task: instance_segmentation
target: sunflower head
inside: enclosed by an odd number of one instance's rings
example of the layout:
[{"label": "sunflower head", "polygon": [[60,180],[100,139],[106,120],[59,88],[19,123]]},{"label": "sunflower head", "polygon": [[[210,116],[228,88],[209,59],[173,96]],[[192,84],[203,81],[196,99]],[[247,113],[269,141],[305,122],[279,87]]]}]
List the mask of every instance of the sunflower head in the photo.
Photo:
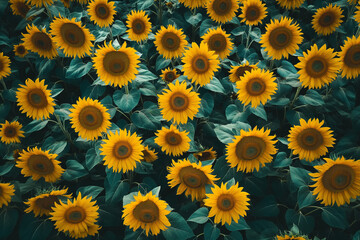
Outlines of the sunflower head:
[{"label": "sunflower head", "polygon": [[5,77],[9,76],[11,72],[10,65],[11,62],[10,61],[9,57],[2,54],[4,53],[0,52],[0,80]]},{"label": "sunflower head", "polygon": [[224,59],[228,57],[230,53],[233,48],[233,44],[229,38],[230,34],[226,34],[226,32],[219,27],[215,29],[210,29],[203,37],[202,35],[203,42],[207,44],[209,50],[213,51],[217,54],[218,54],[221,59]]},{"label": "sunflower head", "polygon": [[116,13],[115,9],[114,2],[109,2],[106,0],[94,0],[88,4],[88,14],[90,15],[90,19],[95,22],[98,26],[102,27],[106,27],[112,24],[114,20],[114,16]]},{"label": "sunflower head", "polygon": [[193,9],[201,7],[205,7],[207,2],[207,0],[178,0],[179,2],[184,4],[187,7],[191,9]]},{"label": "sunflower head", "polygon": [[145,146],[142,152],[143,154],[142,161],[148,162],[150,162],[148,163],[153,162],[158,159],[157,152],[156,154],[155,150],[151,150],[148,146]]},{"label": "sunflower head", "polygon": [[211,19],[216,22],[221,23],[225,23],[231,21],[236,15],[236,13],[239,7],[239,0],[209,0],[206,6],[207,12]]},{"label": "sunflower head", "polygon": [[154,134],[157,136],[154,140],[154,142],[160,146],[162,151],[166,152],[166,154],[170,155],[177,156],[182,154],[190,149],[190,139],[188,136],[189,132],[184,131],[180,131],[173,125],[171,125],[169,129],[165,127],[164,127],[156,133]]},{"label": "sunflower head", "polygon": [[0,131],[1,142],[3,142],[7,144],[14,143],[20,143],[20,141],[19,137],[24,137],[23,133],[25,132],[21,130],[22,126],[19,122],[15,121],[14,121],[10,123],[6,120],[5,123],[1,124]]},{"label": "sunflower head", "polygon": [[35,6],[39,8],[42,7],[46,7],[52,5],[54,2],[54,0],[27,0],[27,1],[31,6]]},{"label": "sunflower head", "polygon": [[217,155],[216,151],[211,149],[213,149],[212,147],[209,149],[204,150],[200,152],[198,152],[193,154],[196,159],[200,161],[204,161],[216,159]]},{"label": "sunflower head", "polygon": [[10,6],[14,15],[18,15],[24,18],[26,18],[26,16],[29,10],[30,10],[30,6],[26,3],[26,0],[9,0]]},{"label": "sunflower head", "polygon": [[245,22],[246,24],[251,26],[260,24],[267,14],[267,8],[264,3],[263,4],[261,0],[247,0],[243,2],[243,6],[241,8],[242,14],[238,16],[242,19],[241,22]]},{"label": "sunflower head", "polygon": [[234,83],[240,80],[240,78],[244,76],[246,72],[251,72],[252,69],[258,69],[257,64],[253,65],[251,65],[246,61],[245,63],[239,66],[231,66],[231,68],[229,72],[230,73],[229,78],[230,81]]},{"label": "sunflower head", "polygon": [[312,21],[312,26],[316,33],[320,35],[328,35],[334,32],[340,25],[343,21],[340,19],[344,17],[342,14],[343,11],[339,6],[330,4],[329,5],[323,8],[318,9],[314,15]]},{"label": "sunflower head", "polygon": [[139,42],[143,41],[147,39],[149,34],[151,31],[151,24],[150,19],[146,13],[142,10],[138,11],[134,10],[132,10],[130,14],[127,15],[127,21],[126,21],[128,29],[127,32],[131,40]]},{"label": "sunflower head", "polygon": [[177,29],[172,25],[168,25],[166,29],[163,25],[161,28],[156,34],[154,43],[158,52],[167,59],[178,58],[176,57],[181,57],[184,52],[185,48],[185,47],[188,43],[186,39],[182,29]]},{"label": "sunflower head", "polygon": [[17,44],[19,45],[14,45],[14,52],[16,56],[23,57],[28,54],[28,50],[26,48],[24,44]]},{"label": "sunflower head", "polygon": [[276,236],[276,240],[307,240],[307,238],[303,238],[305,237],[289,234],[290,235],[286,234],[281,236],[278,235]]},{"label": "sunflower head", "polygon": [[168,68],[167,69],[161,70],[161,74],[162,73],[160,76],[163,80],[164,81],[167,83],[171,83],[172,82],[180,76],[181,75],[177,74],[176,69],[172,69]]},{"label": "sunflower head", "polygon": [[341,72],[342,77],[345,77],[349,79],[355,78],[360,75],[360,36],[356,37],[357,36],[347,37],[343,46],[341,46],[341,52],[339,53],[341,64],[342,74]]},{"label": "sunflower head", "polygon": [[73,0],[61,0],[61,1],[66,8],[70,8],[70,2]]},{"label": "sunflower head", "polygon": [[13,185],[9,183],[0,183],[0,209],[1,207],[2,209],[3,205],[8,206],[8,203],[10,203],[12,196],[16,194],[15,193],[14,185]]},{"label": "sunflower head", "polygon": [[276,0],[278,4],[282,7],[286,9],[293,9],[298,8],[303,4],[305,0]]}]

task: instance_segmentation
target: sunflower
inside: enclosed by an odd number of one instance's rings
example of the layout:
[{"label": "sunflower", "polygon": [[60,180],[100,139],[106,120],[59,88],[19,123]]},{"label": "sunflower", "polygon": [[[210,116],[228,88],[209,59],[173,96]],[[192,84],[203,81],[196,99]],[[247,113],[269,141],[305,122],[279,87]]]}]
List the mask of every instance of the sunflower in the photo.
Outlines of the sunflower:
[{"label": "sunflower", "polygon": [[171,225],[166,216],[171,212],[167,209],[168,205],[165,201],[161,200],[151,192],[147,193],[144,197],[139,191],[136,196],[134,194],[134,200],[128,204],[127,203],[124,207],[122,218],[124,218],[124,225],[129,226],[130,229],[133,229],[134,232],[140,227],[145,230],[146,236],[148,236],[149,232],[153,235],[158,235],[161,230],[165,230]]},{"label": "sunflower", "polygon": [[93,36],[88,29],[82,26],[80,22],[76,22],[74,17],[72,20],[66,18],[60,17],[56,17],[50,24],[51,31],[50,31],[53,36],[54,34],[54,40],[56,44],[59,48],[63,49],[65,56],[74,58],[77,57],[81,58],[86,55],[91,55],[91,49],[94,43],[90,42],[95,40],[94,34]]},{"label": "sunflower", "polygon": [[181,75],[177,74],[176,69],[172,69],[168,68],[167,69],[161,70],[161,74],[162,73],[160,76],[163,80],[164,81],[168,83],[170,83],[176,79]]},{"label": "sunflower", "polygon": [[218,71],[220,62],[217,58],[217,54],[213,51],[209,50],[207,45],[203,41],[199,46],[193,42],[191,48],[187,49],[183,56],[182,61],[184,63],[183,68],[184,73],[191,81],[203,86],[209,83],[214,76],[214,72]]},{"label": "sunflower", "polygon": [[121,87],[130,83],[134,80],[138,71],[140,61],[135,49],[131,47],[127,47],[126,41],[117,51],[110,42],[109,45],[104,44],[104,47],[100,47],[97,52],[94,58],[93,57],[94,66],[100,79],[109,85],[117,86]]},{"label": "sunflower", "polygon": [[165,89],[165,93],[161,95],[159,93],[158,97],[159,107],[163,116],[163,118],[169,121],[173,120],[177,124],[181,123],[183,124],[187,123],[189,117],[192,120],[199,110],[201,100],[198,93],[191,91],[192,87],[186,89],[186,80],[180,83],[177,80],[175,84],[171,83],[168,83],[169,89]]},{"label": "sunflower", "polygon": [[238,182],[234,185],[227,189],[226,184],[221,183],[221,187],[214,185],[213,189],[211,187],[212,193],[206,195],[207,199],[204,199],[204,205],[211,208],[208,216],[211,217],[215,216],[214,223],[219,223],[231,225],[232,220],[237,223],[240,218],[246,216],[246,210],[249,210],[248,205],[250,205],[248,196],[249,194],[247,192],[243,191],[243,187],[238,187]]},{"label": "sunflower", "polygon": [[98,138],[102,133],[107,131],[111,124],[110,119],[110,115],[107,111],[107,108],[102,105],[98,100],[93,100],[89,98],[85,98],[83,99],[79,98],[77,102],[71,106],[74,106],[70,110],[71,113],[69,115],[72,126],[75,130],[75,132],[78,132],[80,137],[89,140],[94,140]]},{"label": "sunflower", "polygon": [[15,195],[14,185],[13,185],[9,183],[0,183],[0,207],[1,209],[3,205],[8,206],[8,203],[10,203],[11,199],[12,196]]},{"label": "sunflower", "polygon": [[226,32],[219,27],[215,29],[210,29],[203,37],[202,35],[203,42],[207,44],[209,50],[213,51],[217,54],[218,54],[221,59],[224,59],[228,57],[230,53],[233,48],[233,44],[230,40],[230,37],[229,39],[230,34],[226,34]]},{"label": "sunflower", "polygon": [[[96,200],[91,202],[92,198],[86,196],[82,198],[80,191],[76,199],[70,200],[68,199],[66,203],[60,201],[60,203],[55,203],[55,205],[50,213],[51,216],[50,219],[55,222],[55,228],[63,232],[67,232],[76,238],[80,237],[85,234],[86,237],[88,232],[89,234],[89,229],[93,229],[93,227],[96,223],[97,219],[99,216],[98,212],[99,208],[96,204]],[[96,225],[95,227],[96,231],[93,234],[97,233]]]},{"label": "sunflower", "polygon": [[234,83],[241,80],[240,79],[240,78],[245,75],[246,72],[250,72],[253,69],[258,69],[257,64],[253,65],[251,65],[246,61],[245,63],[239,66],[231,66],[231,68],[229,72],[230,73],[229,78],[230,81]]},{"label": "sunflower", "polygon": [[237,171],[249,172],[253,172],[254,170],[259,171],[259,168],[265,166],[265,164],[271,162],[273,157],[270,155],[276,154],[277,150],[275,147],[277,140],[273,140],[276,136],[270,136],[270,130],[258,129],[256,125],[253,130],[245,131],[240,129],[240,135],[235,137],[232,143],[227,144],[226,149],[226,159],[232,168],[237,166]]},{"label": "sunflower", "polygon": [[183,33],[182,29],[177,29],[172,25],[168,25],[166,29],[163,25],[161,28],[156,34],[154,43],[158,52],[167,59],[181,57],[185,50],[185,47],[188,43]]},{"label": "sunflower", "polygon": [[300,81],[304,87],[308,87],[309,89],[316,88],[320,88],[334,81],[341,66],[340,60],[336,57],[336,53],[334,53],[332,48],[327,49],[325,44],[319,50],[315,43],[308,52],[304,53],[304,57],[298,57],[300,62],[294,66],[300,69],[298,72]]},{"label": "sunflower", "polygon": [[14,45],[14,52],[16,56],[23,57],[28,54],[28,52],[24,44],[17,44],[19,45]]},{"label": "sunflower", "polygon": [[122,171],[123,173],[132,170],[136,167],[136,163],[141,161],[142,157],[144,156],[143,152],[144,148],[140,137],[138,137],[136,133],[132,134],[126,130],[120,130],[119,132],[111,133],[111,131],[108,135],[108,140],[104,140],[105,143],[101,145],[100,154],[104,155],[104,165],[107,165],[108,168],[113,170],[114,172],[118,172]]},{"label": "sunflower", "polygon": [[45,6],[43,7],[53,5],[54,1],[52,0],[27,0],[27,1],[31,6],[35,6],[39,8]]},{"label": "sunflower", "polygon": [[276,77],[273,76],[273,73],[267,70],[259,69],[254,69],[249,72],[248,70],[244,75],[245,76],[240,77],[240,81],[236,81],[236,87],[239,91],[238,92],[238,99],[245,105],[251,104],[252,107],[255,108],[260,105],[260,103],[264,105],[267,101],[271,99],[271,95],[275,93],[277,89]]},{"label": "sunflower", "polygon": [[114,20],[114,16],[116,13],[115,9],[114,2],[109,2],[106,0],[94,0],[88,4],[88,14],[90,15],[90,19],[95,22],[98,26],[103,27],[107,27],[112,24]]},{"label": "sunflower", "polygon": [[13,155],[12,155],[15,162],[19,161],[19,157],[22,156],[20,154],[22,151],[22,149],[16,149],[13,151]]},{"label": "sunflower", "polygon": [[178,0],[179,2],[184,4],[187,7],[191,9],[194,9],[200,7],[206,7],[207,0]]},{"label": "sunflower", "polygon": [[324,155],[328,152],[328,147],[333,147],[335,139],[333,137],[332,130],[328,127],[322,127],[324,121],[319,122],[319,119],[310,119],[306,122],[304,119],[300,119],[300,125],[294,126],[291,128],[288,137],[289,144],[288,145],[289,149],[293,150],[293,154],[299,154],[299,158],[310,162]]},{"label": "sunflower", "polygon": [[134,10],[132,10],[130,14],[127,15],[127,21],[126,21],[128,29],[127,32],[129,36],[129,38],[133,41],[141,42],[147,39],[149,34],[151,31],[151,24],[150,19],[146,13],[142,10],[138,11]]},{"label": "sunflower", "polygon": [[34,181],[38,180],[43,177],[46,182],[55,182],[59,180],[64,170],[60,165],[60,161],[56,161],[57,154],[50,154],[49,151],[51,150],[44,151],[39,148],[35,147],[30,150],[29,146],[27,150],[23,150],[20,154],[19,160],[16,164],[16,167],[21,168],[21,173],[26,177],[31,176]]},{"label": "sunflower", "polygon": [[298,8],[303,4],[305,0],[276,0],[279,5],[284,8],[289,9],[293,9]]},{"label": "sunflower", "polygon": [[339,6],[330,4],[327,7],[321,8],[317,10],[313,17],[312,22],[312,26],[316,33],[320,35],[328,35],[332,33],[336,30],[337,26],[338,28],[342,22],[341,18],[345,17],[342,14],[343,11]]},{"label": "sunflower", "polygon": [[87,3],[91,0],[77,0],[80,4],[84,5],[89,4]]},{"label": "sunflower", "polygon": [[212,150],[214,148],[210,147],[212,148],[204,150],[200,152],[198,152],[193,154],[196,159],[200,161],[204,161],[216,159],[217,155],[216,151]]},{"label": "sunflower", "polygon": [[231,21],[236,15],[236,13],[239,7],[239,0],[208,0],[206,7],[207,11],[208,14],[213,21],[220,23],[225,23]]},{"label": "sunflower", "polygon": [[261,0],[247,0],[243,2],[243,6],[241,8],[242,14],[238,16],[242,19],[241,22],[245,22],[248,25],[256,25],[260,24],[267,14],[267,8],[264,3],[263,4]]},{"label": "sunflower", "polygon": [[170,129],[164,127],[163,126],[161,130],[159,130],[154,134],[157,136],[154,140],[154,142],[160,146],[162,151],[166,152],[166,154],[176,156],[180,155],[189,150],[190,146],[190,139],[188,136],[189,132],[183,131],[179,131],[174,125],[170,125]]},{"label": "sunflower", "polygon": [[0,80],[5,77],[9,76],[11,73],[10,64],[11,62],[8,56],[3,55],[3,54],[4,53],[0,52]]},{"label": "sunflower", "polygon": [[347,1],[351,4],[356,4],[357,0],[349,0]]},{"label": "sunflower", "polygon": [[326,206],[336,204],[338,206],[344,205],[345,203],[349,204],[351,199],[356,199],[360,194],[360,161],[355,161],[352,159],[345,159],[344,157],[340,157],[335,160],[324,158],[326,162],[325,164],[313,167],[319,172],[315,173],[309,173],[315,183],[310,187],[316,187],[313,191],[313,195],[317,195],[316,199]]},{"label": "sunflower", "polygon": [[61,0],[61,1],[66,8],[70,8],[70,1],[72,0]]},{"label": "sunflower", "polygon": [[45,85],[45,80],[36,79],[34,83],[34,81],[28,78],[25,82],[25,85],[19,85],[22,87],[17,89],[16,95],[18,104],[22,113],[26,113],[26,116],[30,117],[34,119],[46,119],[50,118],[50,114],[54,114],[54,107],[55,105],[54,100],[51,96],[51,91],[47,89],[47,85]]},{"label": "sunflower", "polygon": [[308,240],[303,237],[299,236],[297,236],[293,235],[295,236],[293,236],[285,234],[284,236],[278,236],[277,234],[276,239],[277,240]]},{"label": "sunflower", "polygon": [[20,143],[20,141],[19,137],[24,137],[23,133],[25,132],[21,130],[22,126],[18,121],[14,121],[10,123],[6,120],[5,123],[1,124],[0,131],[1,142],[3,142],[7,144],[14,143]]},{"label": "sunflower", "polygon": [[287,59],[290,54],[294,54],[299,47],[303,39],[301,30],[297,23],[292,24],[292,18],[282,17],[280,21],[278,19],[274,20],[271,20],[271,23],[266,25],[266,33],[261,36],[260,42],[265,49],[269,56],[279,60],[283,57]]},{"label": "sunflower", "polygon": [[94,224],[89,226],[88,226],[86,231],[82,231],[78,233],[73,232],[75,231],[70,231],[69,234],[70,237],[73,238],[77,239],[80,238],[85,238],[89,236],[95,236],[95,234],[98,234],[98,230],[102,229],[100,228],[102,227],[96,224]]},{"label": "sunflower", "polygon": [[191,163],[189,160],[186,159],[175,162],[173,159],[172,166],[167,168],[168,172],[167,178],[169,181],[168,185],[172,188],[178,185],[177,196],[185,192],[185,196],[191,196],[192,201],[196,200],[200,201],[205,198],[205,186],[208,184],[213,185],[215,181],[219,179],[214,175],[212,174],[213,170],[210,165],[204,166],[203,167],[201,162],[197,163]]},{"label": "sunflower", "polygon": [[149,149],[149,147],[147,146],[145,146],[142,152],[143,154],[143,156],[141,160],[147,162],[151,163],[152,162],[153,162],[158,159],[157,153],[153,150]]},{"label": "sunflower", "polygon": [[339,54],[341,62],[342,76],[350,79],[355,78],[360,75],[360,36],[357,37],[353,36],[352,38],[348,37],[343,46],[341,46],[341,51]]},{"label": "sunflower", "polygon": [[26,18],[26,16],[31,7],[26,3],[26,0],[9,0],[10,6],[14,15],[18,15],[24,17],[22,18]]},{"label": "sunflower", "polygon": [[358,6],[356,7],[357,11],[355,13],[354,18],[356,22],[360,25],[360,6]]},{"label": "sunflower", "polygon": [[35,217],[40,216],[40,217],[44,215],[49,216],[55,203],[59,203],[62,198],[72,198],[71,194],[65,194],[67,193],[67,189],[64,189],[60,190],[53,190],[46,193],[41,194],[31,198],[26,202],[24,202],[25,204],[29,206],[25,211],[27,213],[33,212],[35,216]]}]

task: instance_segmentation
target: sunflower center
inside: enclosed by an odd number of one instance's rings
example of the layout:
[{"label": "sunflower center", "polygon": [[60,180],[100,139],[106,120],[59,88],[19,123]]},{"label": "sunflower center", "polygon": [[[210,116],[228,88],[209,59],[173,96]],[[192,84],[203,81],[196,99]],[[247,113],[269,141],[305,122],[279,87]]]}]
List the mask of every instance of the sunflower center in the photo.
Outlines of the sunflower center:
[{"label": "sunflower center", "polygon": [[317,130],[312,128],[307,128],[309,129],[305,129],[298,134],[297,138],[297,142],[301,148],[308,150],[314,150],[320,147],[323,143],[323,137],[321,133]]},{"label": "sunflower center", "polygon": [[47,107],[48,103],[46,96],[42,89],[35,88],[30,90],[27,95],[29,104],[33,107],[36,108],[43,108]]},{"label": "sunflower center", "polygon": [[180,46],[180,39],[178,35],[172,32],[166,32],[161,39],[162,47],[169,51],[176,51]]},{"label": "sunflower center", "polygon": [[217,202],[217,207],[222,211],[229,211],[234,208],[235,204],[235,202],[233,196],[230,194],[222,194],[218,197]]},{"label": "sunflower center", "polygon": [[335,19],[334,13],[332,12],[327,12],[323,14],[322,14],[319,19],[318,24],[323,27],[327,27],[332,25],[334,23]]},{"label": "sunflower center", "polygon": [[12,126],[7,126],[4,130],[4,135],[9,138],[15,137],[17,133],[16,128],[15,128]]},{"label": "sunflower center", "polygon": [[31,37],[31,41],[36,48],[46,51],[48,51],[52,49],[52,41],[51,39],[46,33],[42,32],[35,32]]},{"label": "sunflower center", "polygon": [[253,160],[260,156],[265,151],[266,145],[264,141],[264,140],[259,137],[253,136],[245,136],[237,143],[235,149],[235,153],[238,159],[245,160]]},{"label": "sunflower center", "polygon": [[54,166],[52,162],[47,156],[40,154],[35,154],[30,156],[27,162],[28,162],[28,166],[31,171],[36,173],[40,175],[47,175],[53,173],[54,169]]},{"label": "sunflower center", "polygon": [[84,221],[86,217],[86,213],[84,209],[83,208],[78,206],[68,208],[65,212],[65,218],[66,222],[75,224],[80,223]]},{"label": "sunflower center", "polygon": [[224,36],[221,34],[215,34],[211,36],[208,42],[208,47],[209,45],[210,50],[213,50],[217,52],[220,52],[225,50],[227,46],[227,42],[225,36]]},{"label": "sunflower center", "polygon": [[16,49],[19,54],[24,54],[26,50],[24,46],[22,45],[21,45],[16,48],[18,49]]},{"label": "sunflower center", "polygon": [[344,62],[348,67],[353,68],[360,68],[360,44],[356,44],[356,45],[351,46],[347,51],[344,58]]},{"label": "sunflower center", "polygon": [[257,20],[259,18],[260,14],[260,9],[256,6],[249,6],[247,9],[245,16],[247,20],[252,21]]},{"label": "sunflower center", "polygon": [[26,17],[26,15],[29,10],[30,9],[28,5],[27,5],[23,2],[18,1],[17,3],[16,1],[16,7],[18,11],[22,17]]},{"label": "sunflower center", "polygon": [[119,141],[114,145],[113,152],[114,155],[117,159],[122,160],[128,158],[132,153],[132,148],[130,144],[126,141]]},{"label": "sunflower center", "polygon": [[271,31],[270,35],[269,36],[269,42],[272,47],[277,50],[279,50],[287,47],[291,43],[293,34],[292,34],[291,30],[285,27],[278,27]]},{"label": "sunflower center", "polygon": [[185,111],[189,106],[189,101],[188,97],[185,94],[178,92],[175,93],[174,92],[170,98],[169,104],[171,109],[178,112]]},{"label": "sunflower center", "polygon": [[222,16],[227,14],[231,11],[232,5],[232,0],[215,0],[213,3],[212,7],[214,12],[218,15]]},{"label": "sunflower center", "polygon": [[258,78],[252,78],[254,79],[250,79],[246,85],[246,89],[248,94],[253,96],[257,96],[262,94],[266,89],[266,85],[265,85],[264,81]]},{"label": "sunflower center", "polygon": [[243,76],[244,76],[245,72],[247,71],[251,72],[250,71],[254,68],[250,66],[241,66],[239,67],[238,67],[235,73],[235,75],[239,78]]},{"label": "sunflower center", "polygon": [[139,19],[135,19],[132,23],[132,28],[135,34],[142,34],[145,30],[145,24],[143,20]]},{"label": "sunflower center", "polygon": [[79,48],[83,46],[85,42],[85,34],[82,28],[80,28],[77,24],[71,23],[65,23],[61,26],[60,31],[62,38],[66,44],[71,46],[72,47]]},{"label": "sunflower center", "polygon": [[172,82],[176,77],[176,76],[173,72],[169,71],[171,72],[167,72],[165,75],[165,81],[170,82]]},{"label": "sunflower center", "polygon": [[103,3],[99,4],[95,7],[95,12],[97,17],[101,19],[106,19],[108,18],[110,14],[109,9],[107,5]]},{"label": "sunflower center", "polygon": [[201,155],[198,155],[197,158],[199,161],[203,161],[210,160],[214,158],[212,154],[209,152],[202,152]]},{"label": "sunflower center", "polygon": [[340,192],[344,190],[351,185],[355,177],[355,173],[353,169],[350,166],[342,164],[338,164],[334,165],[325,172],[322,178],[322,182],[325,188],[328,190],[332,192]]},{"label": "sunflower center", "polygon": [[192,66],[193,69],[196,73],[201,74],[207,72],[209,69],[209,60],[204,56],[200,55],[193,57]]},{"label": "sunflower center", "polygon": [[158,218],[159,220],[159,209],[157,205],[152,201],[151,200],[147,200],[145,201],[140,203],[134,208],[133,213],[134,217],[138,220],[142,222],[149,223],[156,221]]},{"label": "sunflower center", "polygon": [[97,108],[93,106],[87,106],[80,110],[79,116],[78,118],[81,126],[87,130],[92,130],[97,129],[102,125],[103,121],[103,115],[101,111]]},{"label": "sunflower center", "polygon": [[54,202],[59,203],[59,200],[57,196],[49,195],[51,196],[43,197],[45,198],[40,198],[35,201],[35,203],[39,208],[48,210],[49,211],[53,210],[51,209],[54,205],[56,203]]},{"label": "sunflower center", "polygon": [[305,66],[306,71],[309,76],[317,78],[322,76],[326,74],[328,69],[328,65],[325,59],[319,56],[316,56],[312,58],[306,63],[306,68]]},{"label": "sunflower center", "polygon": [[0,60],[0,72],[3,71],[4,67],[4,64],[2,60]]},{"label": "sunflower center", "polygon": [[179,173],[179,176],[181,180],[187,187],[191,188],[195,188],[204,187],[208,179],[204,173],[204,172],[191,166],[187,166],[187,167],[182,168]]},{"label": "sunflower center", "polygon": [[165,137],[166,143],[173,146],[179,145],[183,142],[182,141],[181,135],[173,132],[170,132],[166,133]]},{"label": "sunflower center", "polygon": [[103,65],[106,71],[112,75],[117,76],[125,74],[128,70],[130,65],[130,60],[127,54],[123,52],[117,51],[111,51],[113,52],[108,52],[104,57],[103,61]]}]

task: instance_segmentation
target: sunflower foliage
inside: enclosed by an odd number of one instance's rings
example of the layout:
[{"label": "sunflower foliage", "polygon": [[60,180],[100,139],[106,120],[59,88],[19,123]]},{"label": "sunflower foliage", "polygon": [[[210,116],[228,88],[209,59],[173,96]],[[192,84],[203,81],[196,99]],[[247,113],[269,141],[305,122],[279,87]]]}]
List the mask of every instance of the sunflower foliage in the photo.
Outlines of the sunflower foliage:
[{"label": "sunflower foliage", "polygon": [[40,240],[53,239],[157,239],[174,240],[197,239],[257,239],[282,240],[359,239],[360,173],[360,2],[356,0],[322,1],[286,0],[145,0],[123,1],[95,0],[6,0],[0,2],[0,239]]}]

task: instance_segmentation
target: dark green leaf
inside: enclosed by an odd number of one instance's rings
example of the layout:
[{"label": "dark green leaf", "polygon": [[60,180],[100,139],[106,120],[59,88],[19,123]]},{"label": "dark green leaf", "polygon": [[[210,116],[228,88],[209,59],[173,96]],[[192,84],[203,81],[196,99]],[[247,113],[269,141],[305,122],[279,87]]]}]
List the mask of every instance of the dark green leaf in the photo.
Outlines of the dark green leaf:
[{"label": "dark green leaf", "polygon": [[209,211],[208,208],[204,207],[198,209],[188,218],[187,222],[188,221],[194,222],[199,224],[203,224],[208,221],[208,215]]},{"label": "dark green leaf", "polygon": [[90,148],[87,152],[85,158],[85,165],[86,167],[89,171],[98,164],[102,161],[102,157],[96,154],[95,150],[94,148]]},{"label": "dark green leaf", "polygon": [[184,15],[186,21],[192,25],[194,26],[198,24],[200,21],[201,23],[202,18],[202,14],[200,13],[195,14],[197,15],[193,15],[190,11],[186,11]]},{"label": "dark green leaf", "polygon": [[255,115],[265,120],[266,122],[267,120],[267,115],[265,110],[263,106],[264,105],[260,105],[255,108],[251,107],[250,106],[250,111]]},{"label": "dark green leaf", "polygon": [[155,118],[150,115],[148,115],[141,111],[137,111],[139,112],[135,112],[131,115],[131,119],[132,121],[137,127],[149,130],[157,130],[160,126],[160,122],[157,122]]},{"label": "dark green leaf", "polygon": [[87,170],[84,168],[82,164],[75,160],[69,160],[65,162],[67,167],[66,170],[63,174],[63,178],[68,181],[71,181],[79,178],[84,176],[88,174]]},{"label": "dark green leaf", "polygon": [[86,196],[90,197],[91,195],[92,199],[95,199],[104,189],[104,188],[99,186],[83,186],[85,187],[80,187],[77,191],[77,193],[78,195],[80,191],[82,194],[82,196]]},{"label": "dark green leaf", "polygon": [[225,226],[229,231],[233,231],[246,230],[250,229],[250,226],[248,225],[243,217],[240,217],[240,218],[237,223],[233,221],[231,223],[231,225],[230,225],[226,223]]},{"label": "dark green leaf", "polygon": [[225,94],[225,90],[220,81],[215,77],[213,77],[211,81],[209,82],[211,83],[206,84],[203,88],[213,92],[221,93]]},{"label": "dark green leaf", "polygon": [[288,159],[287,156],[285,152],[279,152],[276,156],[274,161],[273,162],[273,167],[275,168],[279,168],[286,167],[290,165],[292,161],[289,157]]},{"label": "dark green leaf", "polygon": [[270,195],[266,196],[259,202],[253,207],[252,212],[256,217],[274,217],[278,216],[279,212],[279,208],[278,208],[276,200],[274,196],[273,195]]},{"label": "dark green leaf", "polygon": [[171,212],[171,213],[167,215],[169,221],[171,225],[169,228],[162,232],[162,233],[166,240],[184,240],[190,238],[194,236],[194,234],[192,230],[181,215],[175,212]]},{"label": "dark green leaf", "polygon": [[269,104],[279,106],[284,106],[290,103],[290,100],[287,98],[278,98],[276,99],[272,99],[269,103]]},{"label": "dark green leaf", "polygon": [[38,131],[42,129],[47,125],[48,121],[49,120],[34,120],[28,124],[24,127],[23,131],[28,134],[33,132]]},{"label": "dark green leaf", "polygon": [[201,98],[200,108],[196,116],[196,117],[200,118],[202,117],[206,117],[210,116],[211,112],[213,111],[214,105],[214,100],[213,96],[209,93],[205,93]]},{"label": "dark green leaf", "polygon": [[299,168],[290,166],[290,173],[291,179],[295,186],[299,187],[298,188],[302,186],[308,186],[309,182],[310,182],[310,178],[309,174],[310,172],[302,168]]},{"label": "dark green leaf", "polygon": [[322,218],[328,225],[332,227],[337,228],[343,229],[343,230],[347,228],[349,224],[344,209],[337,207],[325,207],[321,210],[323,210],[322,214]]},{"label": "dark green leaf", "polygon": [[127,28],[126,27],[124,23],[120,20],[115,20],[115,21],[112,26],[112,33],[114,37],[125,33]]},{"label": "dark green leaf", "polygon": [[22,217],[19,228],[19,234],[20,240],[47,240],[49,235],[52,231],[54,228],[53,224],[50,220],[46,219],[46,220],[34,218],[32,214],[23,214]]},{"label": "dark green leaf", "polygon": [[19,214],[18,210],[13,208],[5,208],[5,210],[3,206],[1,213],[0,214],[0,239],[7,239],[7,237],[11,234],[14,229],[16,225],[18,220]]},{"label": "dark green leaf", "polygon": [[322,96],[316,91],[311,89],[307,91],[306,95],[303,95],[299,96],[299,99],[301,103],[310,105],[315,106],[320,106],[324,105],[324,100],[323,102]]},{"label": "dark green leaf", "polygon": [[160,71],[158,70],[163,69],[165,68],[171,63],[171,59],[166,59],[161,56],[163,55],[159,55],[157,58],[156,63],[156,71]]},{"label": "dark green leaf", "polygon": [[131,90],[128,94],[123,92],[125,91],[123,90],[118,90],[114,92],[113,98],[114,102],[123,112],[128,113],[136,107],[140,99],[140,97],[141,95],[139,90],[137,89],[131,89]]},{"label": "dark green leaf", "polygon": [[104,185],[105,187],[105,200],[108,204],[113,205],[117,204],[117,203],[121,202],[124,195],[128,194],[130,189],[130,185],[127,182],[121,181],[122,175],[121,173],[117,173],[108,171],[107,174]]},{"label": "dark green leaf", "polygon": [[218,239],[218,238],[220,235],[220,229],[217,228],[215,223],[215,225],[214,225],[210,223],[207,223],[204,228],[204,235],[205,239],[214,240]]},{"label": "dark green leaf", "polygon": [[297,194],[299,209],[301,209],[308,206],[312,204],[316,201],[316,198],[309,189],[308,186],[302,186],[299,188],[298,195]]},{"label": "dark green leaf", "polygon": [[71,60],[69,68],[66,71],[66,78],[70,79],[79,78],[83,77],[84,76],[89,72],[92,67],[92,62],[87,62],[89,63],[84,64],[82,60],[78,58],[73,58],[75,59]]},{"label": "dark green leaf", "polygon": [[278,233],[278,228],[273,222],[266,220],[255,220],[253,221],[249,221],[249,226],[250,226],[252,230],[256,231],[256,232],[265,236],[272,237]]},{"label": "dark green leaf", "polygon": [[137,8],[140,10],[144,10],[149,8],[150,6],[154,4],[154,0],[138,0],[137,4]]},{"label": "dark green leaf", "polygon": [[289,229],[295,224],[303,234],[308,234],[312,232],[314,228],[315,224],[315,221],[313,216],[306,216],[301,213],[302,212],[298,213],[296,211],[292,209],[288,209],[285,214],[285,218],[287,225]]}]

